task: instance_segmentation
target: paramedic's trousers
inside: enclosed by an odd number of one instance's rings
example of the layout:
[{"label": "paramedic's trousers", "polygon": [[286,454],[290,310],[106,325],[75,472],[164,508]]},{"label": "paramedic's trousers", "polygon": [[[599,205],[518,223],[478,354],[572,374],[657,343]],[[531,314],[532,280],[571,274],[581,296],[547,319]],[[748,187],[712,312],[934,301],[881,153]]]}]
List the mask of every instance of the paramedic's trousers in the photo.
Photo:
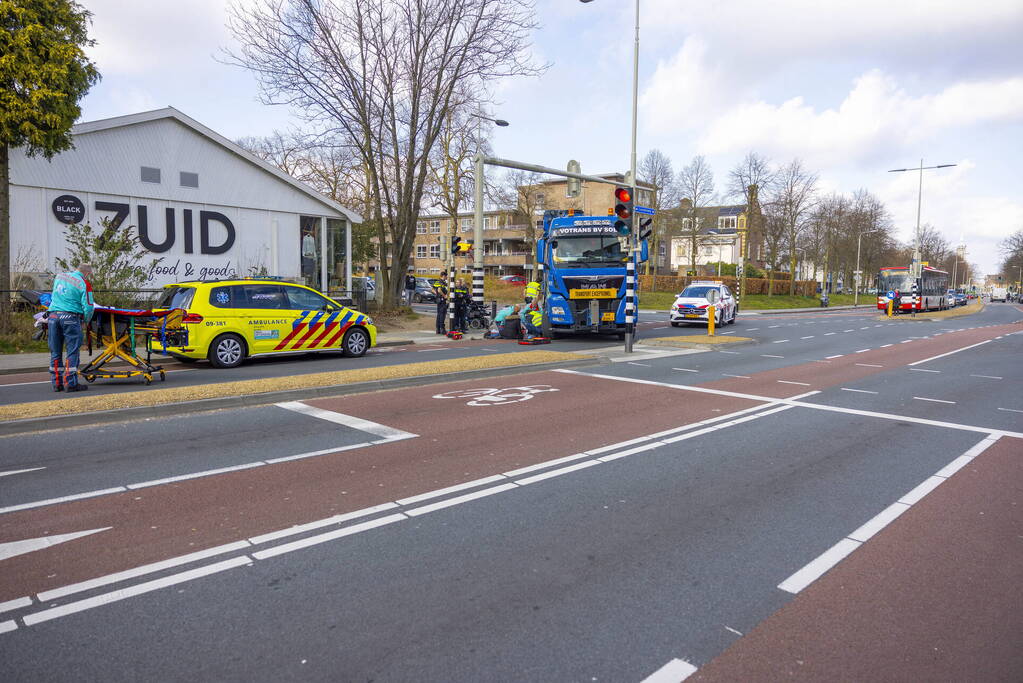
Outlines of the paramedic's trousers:
[{"label": "paramedic's trousers", "polygon": [[[80,349],[83,337],[82,324],[82,316],[76,313],[50,311],[48,318],[48,341],[50,352],[50,369],[52,376],[53,387],[74,388],[78,383],[78,370]],[[67,350],[66,358],[61,359],[65,345]]]}]

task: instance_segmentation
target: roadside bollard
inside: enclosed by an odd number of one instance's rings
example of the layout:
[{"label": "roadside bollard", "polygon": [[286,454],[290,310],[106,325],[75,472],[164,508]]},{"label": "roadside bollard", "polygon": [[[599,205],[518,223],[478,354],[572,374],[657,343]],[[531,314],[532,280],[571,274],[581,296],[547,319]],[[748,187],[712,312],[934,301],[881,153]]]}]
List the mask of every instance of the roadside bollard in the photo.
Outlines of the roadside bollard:
[{"label": "roadside bollard", "polygon": [[893,313],[894,303],[890,298],[887,303],[887,315],[888,319],[893,317]]},{"label": "roadside bollard", "polygon": [[714,305],[710,305],[707,310],[708,316],[708,335],[712,337],[714,336],[715,322],[716,307]]}]

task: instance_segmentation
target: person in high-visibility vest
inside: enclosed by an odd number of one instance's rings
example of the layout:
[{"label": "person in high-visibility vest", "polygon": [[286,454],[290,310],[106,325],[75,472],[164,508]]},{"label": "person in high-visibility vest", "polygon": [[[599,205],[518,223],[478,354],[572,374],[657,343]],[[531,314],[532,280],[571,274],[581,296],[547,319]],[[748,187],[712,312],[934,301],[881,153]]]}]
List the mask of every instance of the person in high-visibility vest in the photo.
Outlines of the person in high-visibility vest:
[{"label": "person in high-visibility vest", "polygon": [[541,327],[543,315],[536,300],[532,300],[525,309],[520,312],[520,317],[521,323],[524,329],[525,340],[530,341],[533,337],[542,335]]},{"label": "person in high-visibility vest", "polygon": [[529,303],[538,299],[541,287],[540,283],[531,280],[526,286],[524,291],[525,301]]}]

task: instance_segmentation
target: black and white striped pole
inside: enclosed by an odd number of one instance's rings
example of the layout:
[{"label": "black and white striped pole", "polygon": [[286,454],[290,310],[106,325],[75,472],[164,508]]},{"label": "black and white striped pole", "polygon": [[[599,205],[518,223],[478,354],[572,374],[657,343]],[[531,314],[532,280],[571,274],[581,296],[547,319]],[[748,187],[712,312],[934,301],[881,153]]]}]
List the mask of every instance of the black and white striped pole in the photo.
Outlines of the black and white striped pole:
[{"label": "black and white striped pole", "polygon": [[474,230],[472,290],[473,301],[482,306],[484,299],[484,272],[483,211],[484,167],[483,155],[478,152],[475,158],[474,207]]},{"label": "black and white striped pole", "polygon": [[635,287],[636,283],[635,260],[634,254],[630,253],[627,263],[626,284],[625,321],[626,323],[625,352],[630,354],[633,350],[633,342],[635,326]]}]

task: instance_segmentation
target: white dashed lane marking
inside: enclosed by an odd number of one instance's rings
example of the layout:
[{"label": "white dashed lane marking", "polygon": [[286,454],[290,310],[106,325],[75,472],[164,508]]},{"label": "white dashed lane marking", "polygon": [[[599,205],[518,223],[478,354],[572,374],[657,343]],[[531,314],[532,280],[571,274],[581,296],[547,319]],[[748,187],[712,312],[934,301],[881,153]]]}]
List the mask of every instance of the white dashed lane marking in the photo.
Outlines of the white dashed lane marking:
[{"label": "white dashed lane marking", "polygon": [[933,402],[948,404],[954,404],[957,402],[952,401],[922,397],[915,396],[913,397],[915,400],[919,400]]}]

